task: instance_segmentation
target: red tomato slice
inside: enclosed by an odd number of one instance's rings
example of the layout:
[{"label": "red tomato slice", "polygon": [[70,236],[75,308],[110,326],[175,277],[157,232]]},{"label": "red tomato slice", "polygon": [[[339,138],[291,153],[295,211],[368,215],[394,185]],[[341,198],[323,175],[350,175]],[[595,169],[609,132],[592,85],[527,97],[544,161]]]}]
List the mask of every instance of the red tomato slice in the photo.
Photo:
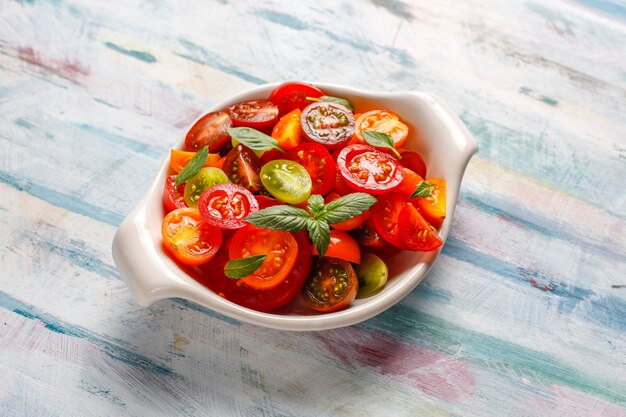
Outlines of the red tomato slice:
[{"label": "red tomato slice", "polygon": [[187,265],[198,265],[209,261],[218,251],[222,242],[222,235],[220,229],[208,224],[202,218],[198,210],[193,208],[181,208],[171,212],[164,217],[162,224],[162,234],[164,247],[178,260]]},{"label": "red tomato slice", "polygon": [[271,149],[269,150],[264,151],[260,158],[261,166],[262,166],[271,161],[278,159],[284,159],[286,154],[282,152],[277,149]]},{"label": "red tomato slice", "polygon": [[337,157],[337,163],[340,172],[347,185],[356,191],[368,192],[371,194],[380,194],[388,192],[400,184],[404,177],[404,170],[396,158],[369,145],[357,144],[344,147]]},{"label": "red tomato slice", "polygon": [[446,216],[446,184],[445,180],[437,178],[428,178],[426,181],[436,186],[435,187],[431,195],[427,197],[418,197],[413,200],[421,214],[429,223],[437,229],[440,228]]},{"label": "red tomato slice", "polygon": [[327,102],[316,102],[307,106],[303,111],[300,119],[303,132],[306,137],[310,140],[321,144],[330,149],[336,149],[347,143],[352,137],[354,133],[354,120],[353,113],[343,105],[337,103]]},{"label": "red tomato slice", "polygon": [[398,226],[399,216],[402,209],[407,203],[407,197],[399,193],[391,192],[380,196],[372,209],[372,218],[376,230],[383,238],[387,242],[401,249],[407,249],[407,247],[398,236],[399,231]]},{"label": "red tomato slice", "polygon": [[387,245],[386,241],[382,237],[376,230],[371,216],[361,227],[355,230],[354,235],[358,243],[364,246],[367,246],[371,248],[379,248]]},{"label": "red tomato slice", "polygon": [[[353,230],[358,228],[370,218],[371,212],[369,209],[352,218],[336,224],[332,224],[331,227],[338,230],[345,231]],[[327,204],[341,197],[340,195],[334,192],[330,192],[325,199],[325,203]]]},{"label": "red tomato slice", "polygon": [[302,110],[312,102],[307,100],[307,97],[318,98],[324,95],[322,91],[313,85],[296,82],[286,82],[275,88],[270,95],[269,100],[276,104],[278,107],[281,115],[286,114],[296,109]]},{"label": "red tomato slice", "polygon": [[222,229],[238,229],[247,225],[242,221],[247,215],[259,210],[258,202],[250,191],[236,184],[220,184],[208,188],[202,193],[198,202],[198,208],[202,216],[206,222]]},{"label": "red tomato slice", "polygon": [[352,188],[350,188],[343,178],[343,177],[340,172],[339,166],[337,166],[335,180],[332,190],[334,192],[340,195],[341,196],[352,193],[353,192]]},{"label": "red tomato slice", "polygon": [[398,225],[400,238],[405,245],[412,250],[417,251],[426,252],[434,250],[442,246],[443,242],[438,235],[436,230],[423,218],[415,207],[411,204],[406,204],[402,209],[399,215],[399,220]]},{"label": "red tomato slice", "polygon": [[401,146],[406,140],[408,136],[408,129],[407,125],[401,122],[396,114],[387,110],[373,110],[360,115],[360,116],[355,123],[355,136],[360,140],[365,142],[362,135],[362,131],[376,131],[389,134],[394,141],[394,144],[396,148]]},{"label": "red tomato slice", "polygon": [[427,177],[426,176],[427,168],[425,163],[423,159],[419,153],[413,151],[407,150],[399,150],[402,158],[401,161],[403,166],[411,170],[423,178]]},{"label": "red tomato slice", "polygon": [[404,168],[404,177],[401,183],[393,191],[409,196],[415,191],[417,187],[423,180],[421,176],[417,174],[413,171],[405,167]]},{"label": "red tomato slice", "polygon": [[255,195],[255,197],[257,201],[259,206],[259,210],[261,210],[268,207],[285,204],[278,200],[264,195]]},{"label": "red tomato slice", "polygon": [[312,182],[312,187],[311,194],[317,194],[324,195],[330,191],[334,184],[336,172],[336,164],[330,153],[321,145],[317,143],[305,143],[294,148],[287,153],[287,158],[302,165],[310,175]]},{"label": "red tomato slice", "polygon": [[222,111],[208,113],[198,120],[192,127],[187,134],[185,141],[185,147],[190,151],[196,151],[207,145],[209,152],[218,152],[230,142],[230,137],[227,132],[228,128],[232,127],[232,122],[227,112]]},{"label": "red tomato slice", "polygon": [[278,107],[270,100],[253,100],[237,103],[229,107],[228,111],[234,126],[239,127],[248,127],[264,131],[272,127],[277,121],[279,112]]},{"label": "red tomato slice", "polygon": [[221,168],[229,178],[232,183],[239,184],[253,192],[257,192],[263,188],[261,180],[259,176],[262,164],[258,156],[249,148],[241,144],[239,144],[229,151],[225,158]]},{"label": "red tomato slice", "polygon": [[278,143],[283,149],[288,150],[292,149],[297,146],[303,141],[302,134],[302,130],[300,125],[301,109],[296,109],[284,115],[273,128],[271,136],[276,139]]},{"label": "red tomato slice", "polygon": [[170,212],[178,208],[183,208],[187,207],[184,198],[184,191],[185,183],[181,184],[177,187],[175,187],[175,183],[176,175],[171,175],[166,178],[163,195],[163,199],[164,205],[166,212]]},{"label": "red tomato slice", "polygon": [[261,311],[270,311],[288,304],[298,296],[311,270],[312,262],[312,256],[308,234],[304,232],[292,233],[298,247],[296,261],[291,273],[279,284],[274,288],[266,290],[257,290],[245,285],[239,280],[226,277],[223,272],[225,264],[229,261],[228,244],[224,244],[216,256],[209,262],[200,266],[195,275],[196,279],[201,283],[228,300],[248,308]]},{"label": "red tomato slice", "polygon": [[349,306],[354,300],[358,291],[358,280],[354,269],[350,263],[344,260],[336,258],[324,257],[317,262],[316,268],[303,288],[303,297],[306,303],[313,309],[320,312],[327,313],[341,310]]},{"label": "red tomato slice", "polygon": [[[330,242],[324,257],[338,258],[352,263],[360,264],[361,260],[361,254],[359,246],[353,238],[345,232],[338,230],[331,230]],[[313,246],[312,250],[314,255],[319,255],[316,248]]]},{"label": "red tomato slice", "polygon": [[286,279],[295,264],[298,252],[298,245],[295,239],[290,233],[278,230],[272,230],[260,228],[253,225],[249,225],[235,233],[229,247],[229,256],[231,260],[261,254],[267,256],[261,266],[251,274],[239,280],[253,289],[262,290],[272,289]]}]

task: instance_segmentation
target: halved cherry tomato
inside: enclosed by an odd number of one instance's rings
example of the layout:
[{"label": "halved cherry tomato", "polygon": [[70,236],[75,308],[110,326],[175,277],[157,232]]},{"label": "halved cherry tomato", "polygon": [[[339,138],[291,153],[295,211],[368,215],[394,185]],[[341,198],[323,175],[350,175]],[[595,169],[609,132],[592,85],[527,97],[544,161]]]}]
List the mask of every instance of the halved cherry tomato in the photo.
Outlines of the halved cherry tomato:
[{"label": "halved cherry tomato", "polygon": [[216,253],[219,249],[222,242],[222,235],[220,230],[204,221],[203,220],[198,210],[193,208],[181,208],[171,212],[164,217],[162,224],[162,232],[164,247],[178,260],[187,265],[198,265],[209,261]]},{"label": "halved cherry tomato", "polygon": [[391,190],[397,186],[403,180],[404,174],[404,170],[396,158],[369,145],[357,144],[344,147],[337,157],[337,163],[340,172],[344,180],[353,190],[358,191],[368,192],[372,194],[381,194]]},{"label": "halved cherry tomato", "polygon": [[302,129],[306,137],[310,140],[321,144],[325,146],[329,149],[336,149],[349,141],[354,133],[354,120],[353,113],[344,106],[336,103],[328,102],[316,102],[309,105],[302,111],[301,122]]},{"label": "halved cherry tomato", "polygon": [[313,85],[296,82],[286,82],[275,88],[270,95],[269,100],[276,104],[278,107],[281,115],[286,114],[296,109],[302,110],[312,102],[307,100],[307,97],[318,98],[324,95],[322,91]]},{"label": "halved cherry tomato", "polygon": [[227,155],[224,161],[222,169],[233,183],[241,185],[253,192],[258,191],[262,189],[262,185],[259,174],[262,165],[258,156],[246,146],[239,144],[232,149]]},{"label": "halved cherry tomato", "polygon": [[304,143],[294,148],[287,153],[287,158],[298,163],[304,167],[311,177],[312,183],[312,187],[311,194],[317,194],[324,195],[330,191],[334,184],[336,172],[336,164],[330,153],[321,145],[317,143]]},{"label": "halved cherry tomato", "polygon": [[268,129],[275,124],[278,118],[279,111],[277,106],[269,100],[253,100],[237,103],[228,107],[228,111],[234,126],[239,127],[248,127],[263,131]]},{"label": "halved cherry tomato", "polygon": [[425,163],[423,159],[419,153],[413,151],[407,150],[399,150],[402,158],[401,160],[404,167],[410,169],[414,172],[421,176],[422,178],[426,177],[427,168]]},{"label": "halved cherry tomato", "polygon": [[230,138],[227,132],[228,128],[232,127],[232,121],[228,114],[224,111],[218,111],[206,114],[194,124],[187,134],[185,141],[185,147],[191,151],[196,151],[207,145],[209,152],[218,152],[229,142]]},{"label": "halved cherry tomato", "polygon": [[304,202],[310,196],[312,185],[311,177],[303,166],[296,162],[284,159],[278,159],[269,162],[262,167],[260,175],[262,183],[266,190],[274,197],[284,202],[291,204],[298,204]]},{"label": "halved cherry tomato", "polygon": [[198,207],[202,216],[206,222],[222,229],[238,229],[247,225],[242,220],[246,216],[259,210],[259,205],[253,194],[245,188],[239,185],[233,184],[221,184],[207,188],[202,194],[198,202]]},{"label": "halved cherry tomato", "polygon": [[274,127],[271,135],[283,149],[288,150],[292,149],[297,146],[303,141],[302,134],[302,130],[300,125],[301,109],[296,109],[281,117]]},{"label": "halved cherry tomato", "polygon": [[349,306],[355,300],[358,289],[358,280],[354,269],[350,263],[342,259],[327,257],[323,257],[318,260],[317,264],[308,280],[303,288],[303,296],[306,303],[313,309],[320,312],[327,313],[341,310]]},{"label": "halved cherry tomato", "polygon": [[[371,212],[369,209],[365,211],[352,218],[336,224],[331,224],[331,228],[332,227],[337,230],[346,231],[353,230],[358,228],[370,218]],[[325,199],[325,203],[327,204],[341,197],[340,195],[334,192],[330,192]]]},{"label": "halved cherry tomato", "polygon": [[201,194],[208,188],[215,185],[229,183],[229,179],[226,175],[223,170],[213,167],[205,167],[200,169],[197,174],[186,182],[184,188],[184,195],[185,203],[190,207],[197,207]]},{"label": "halved cherry tomato", "polygon": [[403,166],[404,172],[404,177],[402,181],[393,191],[409,196],[414,192],[423,179],[420,175],[417,174],[413,171]]},{"label": "halved cherry tomato", "polygon": [[406,140],[408,136],[408,127],[400,121],[398,116],[394,113],[387,110],[372,110],[361,115],[355,123],[355,135],[359,140],[364,141],[362,134],[363,131],[377,131],[391,135],[396,148],[401,146]]},{"label": "halved cherry tomato", "polygon": [[262,254],[267,256],[261,266],[252,274],[240,279],[244,284],[254,289],[263,290],[274,288],[287,278],[295,264],[298,252],[298,245],[295,239],[290,233],[278,230],[265,229],[248,224],[244,229],[240,229],[233,237],[229,249],[229,256],[231,260]]},{"label": "halved cherry tomato", "polygon": [[365,246],[372,247],[382,247],[387,244],[385,241],[377,231],[374,225],[372,217],[370,217],[362,226],[354,231],[354,235],[358,243]]},{"label": "halved cherry tomato", "polygon": [[269,162],[277,159],[281,159],[285,158],[285,153],[277,149],[271,149],[264,151],[262,155],[260,157],[261,166],[262,166]]},{"label": "halved cherry tomato", "polygon": [[[347,261],[359,264],[361,260],[361,254],[359,246],[353,238],[345,232],[338,230],[331,230],[330,235],[330,243],[324,256],[329,257],[342,259]],[[313,255],[319,255],[316,249],[313,245]]]},{"label": "halved cherry tomato", "polygon": [[372,209],[372,218],[376,231],[382,236],[384,240],[401,249],[407,249],[407,247],[400,239],[398,234],[399,232],[398,226],[399,216],[402,209],[407,203],[407,198],[403,195],[395,192],[391,192],[380,196]]},{"label": "halved cherry tomato", "polygon": [[423,218],[415,207],[411,204],[406,204],[402,209],[400,213],[398,222],[399,236],[402,242],[412,250],[425,252],[434,250],[440,247],[443,243],[436,230]]},{"label": "halved cherry tomato", "polygon": [[426,181],[436,186],[430,196],[426,197],[418,197],[413,200],[416,204],[417,208],[423,217],[433,226],[437,229],[440,228],[446,216],[446,184],[445,180],[437,178],[427,178]]},{"label": "halved cherry tomato", "polygon": [[269,311],[283,306],[294,300],[300,292],[311,270],[312,262],[312,254],[307,232],[292,233],[298,245],[296,262],[291,272],[282,282],[272,289],[262,290],[257,290],[243,284],[240,280],[229,278],[224,275],[224,266],[229,260],[228,248],[230,245],[225,242],[216,256],[209,262],[199,267],[200,272],[196,274],[196,279],[219,295],[233,302],[248,308],[261,311]]},{"label": "halved cherry tomato", "polygon": [[[170,166],[176,173],[180,173],[182,170],[194,156],[195,156],[196,152],[189,152],[180,150],[176,150],[172,149],[170,157]],[[219,154],[213,153],[209,153],[206,161],[203,166],[206,167],[214,167],[217,163],[220,158]]]},{"label": "halved cherry tomato", "polygon": [[332,190],[334,192],[340,195],[341,196],[355,192],[348,185],[343,178],[343,177],[340,172],[339,166],[337,166],[335,180]]},{"label": "halved cherry tomato", "polygon": [[257,201],[259,206],[259,210],[261,210],[265,208],[278,205],[282,205],[283,203],[276,199],[263,195],[255,195],[255,197]]},{"label": "halved cherry tomato", "polygon": [[175,183],[176,175],[171,175],[166,178],[163,195],[163,199],[164,205],[166,212],[170,212],[178,208],[183,208],[187,207],[184,198],[184,193],[185,183],[181,184],[177,187],[175,187]]}]

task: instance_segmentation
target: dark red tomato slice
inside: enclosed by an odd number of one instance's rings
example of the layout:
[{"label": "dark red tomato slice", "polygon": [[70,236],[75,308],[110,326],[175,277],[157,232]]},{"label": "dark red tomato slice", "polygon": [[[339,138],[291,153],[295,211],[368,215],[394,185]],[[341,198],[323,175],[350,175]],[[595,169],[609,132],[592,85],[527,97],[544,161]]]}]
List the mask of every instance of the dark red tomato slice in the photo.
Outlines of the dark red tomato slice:
[{"label": "dark red tomato slice", "polygon": [[230,137],[226,131],[233,125],[228,113],[224,111],[218,111],[206,114],[194,124],[187,134],[185,141],[185,146],[188,151],[197,151],[207,145],[209,152],[218,152],[230,142]]},{"label": "dark red tomato slice", "polygon": [[337,158],[337,163],[340,172],[347,185],[356,191],[367,192],[371,194],[380,194],[388,192],[400,184],[404,177],[404,172],[403,168],[394,156],[381,151],[371,146],[362,144],[353,144],[342,149]]},{"label": "dark red tomato slice", "polygon": [[[361,251],[356,241],[349,235],[345,232],[333,229],[330,233],[330,243],[324,256],[326,257],[337,258],[358,264],[361,264]],[[319,255],[317,249],[313,246],[313,255]]]},{"label": "dark red tomato slice", "polygon": [[302,165],[310,175],[312,182],[312,187],[311,194],[317,194],[324,195],[330,191],[334,184],[336,173],[336,164],[330,153],[321,145],[317,143],[304,143],[290,150],[287,154],[287,158]]},{"label": "dark red tomato slice", "polygon": [[267,290],[257,290],[249,287],[236,279],[229,278],[224,275],[224,266],[229,260],[228,247],[230,242],[224,242],[221,249],[213,259],[196,270],[196,279],[201,283],[228,300],[248,308],[261,311],[271,311],[292,302],[300,292],[311,270],[312,256],[310,244],[307,232],[291,233],[297,242],[298,250],[295,265],[288,276],[274,288]]},{"label": "dark red tomato slice", "polygon": [[400,212],[407,203],[407,197],[398,193],[390,192],[379,197],[372,209],[372,218],[375,229],[383,238],[387,242],[401,249],[409,249],[402,241],[399,236],[399,229],[398,224]]},{"label": "dark red tomato slice", "polygon": [[188,207],[184,200],[184,193],[185,183],[182,184],[175,188],[175,183],[176,175],[171,175],[166,178],[163,195],[163,200],[165,209],[168,213],[178,208]]},{"label": "dark red tomato slice", "polygon": [[296,109],[302,110],[312,102],[307,100],[307,97],[318,98],[324,95],[322,91],[313,85],[296,82],[286,82],[275,88],[270,95],[269,100],[276,104],[281,115],[286,114]]},{"label": "dark red tomato slice", "polygon": [[259,210],[258,203],[252,193],[242,186],[234,184],[220,184],[208,188],[202,193],[198,202],[198,208],[204,220],[208,223],[223,229],[238,229],[247,225],[241,220],[248,215]]},{"label": "dark red tomato slice", "polygon": [[229,107],[228,111],[234,126],[239,127],[248,127],[264,131],[268,130],[275,124],[278,119],[279,111],[277,107],[272,101],[260,99],[262,100],[254,100],[237,103]]},{"label": "dark red tomato slice", "polygon": [[372,247],[376,248],[385,246],[387,243],[382,237],[376,230],[371,216],[360,228],[356,229],[353,233],[358,243],[364,246]]},{"label": "dark red tomato slice", "polygon": [[[342,231],[346,231],[353,230],[358,228],[369,219],[371,215],[371,211],[369,209],[365,211],[352,218],[339,223],[331,224],[332,228]],[[327,204],[341,197],[340,195],[334,192],[330,192],[325,199],[325,203]]]},{"label": "dark red tomato slice", "polygon": [[198,210],[194,208],[182,208],[173,211],[166,215],[163,220],[161,229],[162,233],[164,247],[179,261],[187,265],[198,265],[208,262],[218,251],[222,242],[222,235],[220,230],[204,221],[203,220]]},{"label": "dark red tomato slice", "polygon": [[310,140],[321,144],[325,146],[329,149],[335,149],[340,147],[349,141],[352,137],[354,133],[354,117],[352,112],[344,106],[336,103],[328,102],[316,102],[309,105],[303,110],[301,118],[301,125],[306,137]]},{"label": "dark red tomato slice", "polygon": [[423,159],[419,153],[413,151],[407,150],[400,150],[402,165],[407,168],[411,170],[423,178],[425,178],[427,170],[426,165]]},{"label": "dark red tomato slice", "polygon": [[306,303],[313,309],[320,312],[327,313],[341,310],[349,306],[355,299],[358,289],[358,279],[353,267],[349,262],[336,258],[324,257],[319,259],[316,267],[303,288],[303,297]]},{"label": "dark red tomato slice", "polygon": [[399,236],[403,243],[412,250],[417,251],[426,252],[434,250],[442,246],[443,242],[439,236],[435,228],[429,224],[412,204],[406,204],[400,212],[398,224]]},{"label": "dark red tomato slice", "polygon": [[222,169],[233,183],[239,184],[253,192],[260,191],[263,187],[260,177],[260,172],[262,164],[259,158],[254,152],[244,145],[238,144],[226,156],[223,164]]},{"label": "dark red tomato slice", "polygon": [[271,150],[266,150],[261,156],[260,158],[261,166],[273,160],[280,159],[284,159],[286,154],[282,152],[277,149],[269,149]]},{"label": "dark red tomato slice", "polygon": [[263,195],[255,195],[255,197],[257,201],[259,206],[259,210],[261,210],[268,207],[285,204],[275,199],[274,198]]}]

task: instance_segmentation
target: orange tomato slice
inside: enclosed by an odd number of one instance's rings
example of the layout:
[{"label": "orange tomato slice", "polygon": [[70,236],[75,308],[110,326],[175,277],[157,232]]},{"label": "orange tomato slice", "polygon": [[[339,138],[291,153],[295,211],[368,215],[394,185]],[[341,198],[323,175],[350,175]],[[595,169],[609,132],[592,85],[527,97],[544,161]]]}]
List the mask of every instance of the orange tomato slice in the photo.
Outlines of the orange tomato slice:
[{"label": "orange tomato slice", "polygon": [[[188,164],[191,159],[195,156],[196,152],[192,152],[172,149],[170,157],[170,166],[176,173],[180,173],[184,167]],[[209,153],[206,161],[203,166],[206,167],[215,166],[220,158],[219,154],[213,153]]]},{"label": "orange tomato slice", "polygon": [[163,220],[162,225],[162,234],[164,246],[176,259],[185,264],[194,266],[202,264],[210,260],[217,252],[221,246],[222,238],[222,234],[220,229],[210,225],[202,220],[199,210],[194,208],[181,208],[168,213]]},{"label": "orange tomato slice", "polygon": [[301,124],[300,126],[301,109],[296,109],[281,117],[280,119],[273,128],[271,136],[276,139],[281,147],[286,150],[290,150],[303,142]]},{"label": "orange tomato slice", "polygon": [[419,197],[414,199],[414,200],[421,215],[434,227],[438,229],[440,228],[446,216],[446,181],[438,178],[427,178],[426,181],[436,186],[430,196],[426,197]]},{"label": "orange tomato slice", "polygon": [[355,123],[355,137],[362,142],[365,142],[362,135],[362,131],[376,131],[389,134],[393,138],[396,149],[397,148],[403,145],[408,136],[408,126],[399,120],[399,116],[392,112],[387,110],[374,110],[361,114]]}]

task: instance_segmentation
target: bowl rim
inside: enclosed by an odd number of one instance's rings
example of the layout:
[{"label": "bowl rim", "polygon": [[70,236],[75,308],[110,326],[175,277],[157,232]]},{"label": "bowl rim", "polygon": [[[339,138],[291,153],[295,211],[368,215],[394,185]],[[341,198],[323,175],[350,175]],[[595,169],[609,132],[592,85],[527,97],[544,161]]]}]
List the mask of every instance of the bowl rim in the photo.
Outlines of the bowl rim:
[{"label": "bowl rim", "polygon": [[[157,242],[152,241],[153,248],[159,247],[160,252],[147,254],[138,252],[136,245],[147,244],[145,233],[149,233],[145,225],[147,205],[156,193],[161,193],[163,177],[168,174],[170,157],[168,153],[155,174],[148,189],[140,201],[122,223],[115,234],[112,247],[114,261],[137,302],[144,307],[162,299],[173,298],[183,298],[240,321],[274,329],[302,331],[323,330],[351,325],[368,319],[388,309],[410,293],[425,277],[437,259],[446,242],[458,198],[459,188],[468,163],[478,149],[477,143],[455,112],[443,101],[430,93],[409,91],[399,92],[382,92],[367,90],[341,85],[315,82],[311,83],[328,93],[339,90],[364,99],[397,99],[411,97],[417,98],[431,108],[448,130],[455,143],[465,147],[459,152],[458,185],[454,191],[454,203],[448,212],[439,234],[444,243],[438,250],[428,253],[413,267],[404,278],[389,290],[377,294],[375,299],[341,311],[325,314],[303,315],[288,315],[252,310],[225,299],[196,281],[171,260]],[[218,101],[201,114],[189,127],[207,113],[222,109],[235,102],[252,99],[255,94],[269,97],[269,93],[283,82],[275,82],[256,86]],[[174,265],[176,270],[156,268],[154,255],[160,255],[161,264]],[[152,274],[137,272],[139,261],[152,263],[149,269]],[[180,149],[184,143],[184,135],[174,143],[174,149]],[[128,251],[134,253],[134,257],[128,255]]]}]

